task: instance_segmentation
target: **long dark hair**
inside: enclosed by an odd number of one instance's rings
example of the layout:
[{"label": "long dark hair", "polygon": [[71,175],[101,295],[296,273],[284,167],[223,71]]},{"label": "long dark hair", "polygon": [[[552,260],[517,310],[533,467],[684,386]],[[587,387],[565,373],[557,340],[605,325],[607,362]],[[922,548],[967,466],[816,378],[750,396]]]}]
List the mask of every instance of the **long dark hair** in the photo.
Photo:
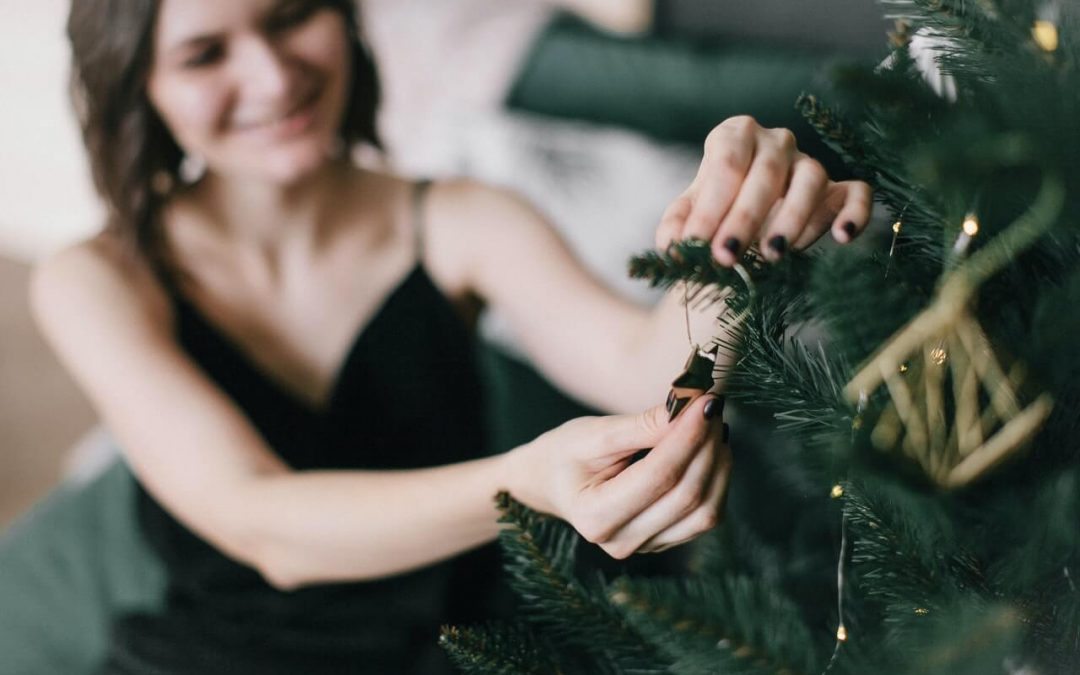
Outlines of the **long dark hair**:
[{"label": "long dark hair", "polygon": [[[88,155],[95,186],[108,205],[107,226],[153,262],[160,252],[159,212],[167,197],[168,187],[179,183],[183,152],[151,104],[147,94],[147,82],[152,56],[152,38],[161,0],[72,0],[67,26],[72,52],[70,92]],[[351,53],[353,80],[339,134],[348,147],[360,141],[381,147],[374,125],[380,96],[375,63],[360,37],[354,0],[309,0],[339,12],[344,20]]]}]

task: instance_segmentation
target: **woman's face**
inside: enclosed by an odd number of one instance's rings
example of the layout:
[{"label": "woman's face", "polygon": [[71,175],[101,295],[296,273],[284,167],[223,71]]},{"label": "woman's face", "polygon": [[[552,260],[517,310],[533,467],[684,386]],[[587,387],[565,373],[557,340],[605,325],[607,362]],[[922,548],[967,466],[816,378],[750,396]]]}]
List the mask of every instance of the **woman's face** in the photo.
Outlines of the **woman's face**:
[{"label": "woman's face", "polygon": [[162,0],[154,33],[153,59],[147,88],[150,101],[185,152],[203,158],[211,170],[225,175],[287,183],[296,181],[323,164],[337,142],[349,88],[350,50],[342,15],[311,0]]}]

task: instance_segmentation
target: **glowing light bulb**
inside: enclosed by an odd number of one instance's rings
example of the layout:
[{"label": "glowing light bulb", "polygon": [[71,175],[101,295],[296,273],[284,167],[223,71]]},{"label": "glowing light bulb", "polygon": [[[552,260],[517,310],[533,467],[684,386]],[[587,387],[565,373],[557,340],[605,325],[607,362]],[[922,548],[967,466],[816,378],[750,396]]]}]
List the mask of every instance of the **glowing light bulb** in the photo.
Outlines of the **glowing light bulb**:
[{"label": "glowing light bulb", "polygon": [[1053,21],[1047,20],[1036,20],[1031,30],[1032,38],[1039,47],[1047,53],[1056,51],[1059,45],[1059,36],[1057,26]]},{"label": "glowing light bulb", "polygon": [[845,642],[848,638],[846,627],[842,624],[838,627],[836,635],[836,639],[841,642]]},{"label": "glowing light bulb", "polygon": [[897,234],[900,232],[902,226],[902,222],[898,220],[892,224],[892,231]]},{"label": "glowing light bulb", "polygon": [[842,497],[844,493],[843,487],[838,484],[833,486],[831,490],[830,495],[833,499],[836,499]]},{"label": "glowing light bulb", "polygon": [[978,234],[979,230],[979,222],[974,214],[968,214],[963,221],[962,228],[965,234],[972,237]]}]

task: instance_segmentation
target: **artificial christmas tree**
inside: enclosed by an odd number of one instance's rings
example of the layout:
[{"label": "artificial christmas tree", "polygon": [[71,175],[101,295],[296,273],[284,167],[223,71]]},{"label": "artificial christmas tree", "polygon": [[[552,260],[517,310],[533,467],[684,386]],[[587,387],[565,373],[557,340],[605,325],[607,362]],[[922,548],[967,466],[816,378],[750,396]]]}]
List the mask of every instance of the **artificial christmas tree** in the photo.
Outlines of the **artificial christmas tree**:
[{"label": "artificial christmas tree", "polygon": [[[582,578],[574,572],[575,534],[565,526],[501,496],[507,529],[501,534],[509,573],[522,601],[521,625],[446,630],[442,641],[465,673],[1080,673],[1080,347],[1080,39],[1075,6],[1027,0],[890,0],[884,3],[899,21],[891,59],[878,69],[852,68],[838,74],[838,99],[829,106],[808,95],[797,104],[823,136],[873,188],[894,222],[889,238],[863,246],[791,256],[768,266],[751,252],[741,262],[754,291],[732,270],[714,265],[707,247],[689,241],[633,261],[632,273],[664,287],[685,280],[701,292],[732,288],[730,297],[716,292],[718,313],[739,313],[741,326],[718,345],[737,354],[724,385],[729,398],[768,412],[799,449],[762,448],[776,481],[764,502],[783,510],[783,490],[809,489],[811,507],[779,515],[789,522],[788,541],[762,535],[737,514],[699,545],[692,572],[680,579]],[[797,329],[810,323],[825,331],[820,343],[801,340]],[[927,53],[939,72],[927,78]],[[913,57],[911,42],[931,45]]]}]

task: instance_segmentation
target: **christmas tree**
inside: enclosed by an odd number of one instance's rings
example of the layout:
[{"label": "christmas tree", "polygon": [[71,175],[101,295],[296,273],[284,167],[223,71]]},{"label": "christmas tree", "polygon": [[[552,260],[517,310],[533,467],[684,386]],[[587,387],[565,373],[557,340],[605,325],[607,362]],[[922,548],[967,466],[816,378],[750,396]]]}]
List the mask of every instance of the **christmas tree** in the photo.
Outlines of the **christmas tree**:
[{"label": "christmas tree", "polygon": [[[787,541],[778,542],[735,516],[699,544],[690,574],[673,579],[598,578],[575,575],[576,535],[565,525],[500,495],[506,528],[499,538],[523,609],[518,624],[444,629],[442,643],[465,673],[1076,673],[1080,666],[1080,249],[1080,33],[1067,5],[1029,0],[888,0],[884,4],[898,20],[891,58],[878,68],[851,67],[838,73],[835,101],[804,96],[797,105],[858,176],[872,183],[893,224],[886,236],[864,245],[791,256],[778,265],[765,265],[750,251],[741,262],[747,279],[714,264],[706,247],[689,241],[633,260],[632,273],[663,287],[685,280],[697,289],[734,288],[736,293],[717,300],[718,314],[744,316],[742,328],[720,345],[738,355],[726,376],[728,398],[767,412],[796,449],[762,449],[775,472],[770,500],[795,486],[811,494],[810,506],[788,514]],[[939,77],[927,77],[927,53]]]}]

